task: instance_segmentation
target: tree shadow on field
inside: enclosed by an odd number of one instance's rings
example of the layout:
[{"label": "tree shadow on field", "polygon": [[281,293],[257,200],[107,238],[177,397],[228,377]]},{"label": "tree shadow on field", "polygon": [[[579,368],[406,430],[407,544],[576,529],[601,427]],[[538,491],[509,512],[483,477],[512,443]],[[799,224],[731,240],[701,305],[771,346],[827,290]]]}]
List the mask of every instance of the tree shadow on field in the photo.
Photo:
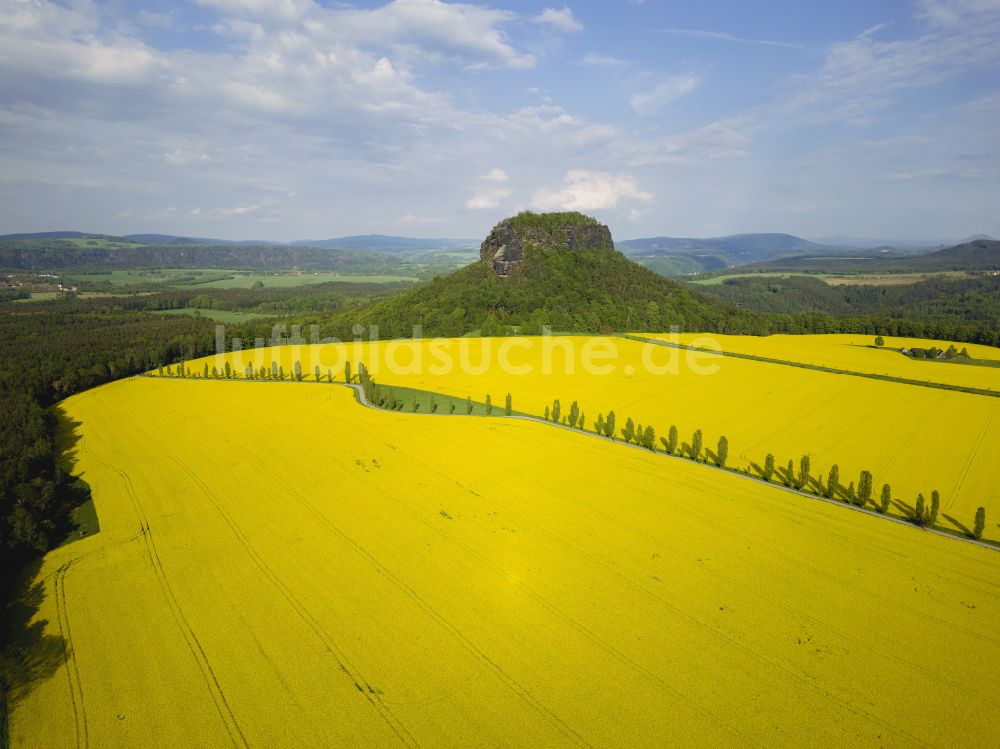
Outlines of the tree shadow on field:
[{"label": "tree shadow on field", "polygon": [[60,405],[51,409],[57,421],[56,441],[57,457],[57,468],[61,475],[59,486],[59,511],[54,520],[59,540],[56,545],[62,545],[83,536],[96,534],[99,530],[99,522],[92,501],[90,487],[83,479],[83,473],[75,475],[78,451],[77,445],[83,437],[80,431],[83,422],[73,419]]},{"label": "tree shadow on field", "polygon": [[706,448],[704,450],[705,458],[705,462],[709,463],[713,465],[718,465],[718,457],[716,453]]},{"label": "tree shadow on field", "polygon": [[948,514],[942,513],[941,517],[942,517],[957,528],[961,532],[970,537],[974,535],[970,529],[955,518]]},{"label": "tree shadow on field", "polygon": [[790,471],[785,467],[776,467],[775,474],[778,478],[779,481],[788,487],[797,487],[797,482],[794,474],[794,470]]},{"label": "tree shadow on field", "polygon": [[[5,700],[0,697],[0,738],[5,738],[7,721],[6,714],[43,682],[51,678],[65,661],[68,654],[68,643],[45,618],[34,620],[46,595],[45,582],[36,578],[42,560],[36,560],[24,570],[15,585],[5,611],[3,624],[4,646],[0,656],[0,684]],[[0,746],[7,746],[1,741]]]},{"label": "tree shadow on field", "polygon": [[891,501],[894,506],[902,512],[905,518],[912,519],[915,512],[915,508],[914,506],[900,500],[892,499]]}]

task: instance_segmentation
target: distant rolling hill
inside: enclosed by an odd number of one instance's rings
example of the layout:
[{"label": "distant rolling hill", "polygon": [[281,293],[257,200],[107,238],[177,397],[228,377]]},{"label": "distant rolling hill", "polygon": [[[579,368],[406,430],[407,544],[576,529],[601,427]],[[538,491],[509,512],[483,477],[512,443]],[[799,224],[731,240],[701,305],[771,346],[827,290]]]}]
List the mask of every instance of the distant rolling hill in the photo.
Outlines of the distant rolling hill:
[{"label": "distant rolling hill", "polygon": [[663,275],[685,275],[769,260],[790,255],[817,254],[829,254],[839,252],[840,248],[829,245],[821,245],[792,235],[779,233],[750,233],[711,238],[654,237],[626,240],[615,244],[620,250],[642,264]]},{"label": "distant rolling hill", "polygon": [[320,240],[300,240],[292,242],[292,246],[304,246],[334,249],[357,249],[390,253],[426,250],[467,250],[478,249],[479,244],[478,240],[445,238],[417,238],[375,234],[347,236]]},{"label": "distant rolling hill", "polygon": [[1000,270],[1000,241],[983,239],[972,241],[928,253],[888,256],[884,253],[852,256],[836,256],[808,255],[785,257],[765,262],[753,263],[740,268],[740,272],[753,273],[759,272],[778,273],[845,273],[850,274],[867,273],[924,273],[950,271],[991,271]]},{"label": "distant rolling hill", "polygon": [[234,240],[155,233],[139,233],[120,236],[72,231],[54,231],[50,232],[20,233],[0,235],[0,241],[35,241],[93,239],[154,245],[231,245],[300,247],[324,249],[361,250],[372,252],[393,253],[431,251],[478,250],[479,241],[470,239],[440,238],[418,238],[376,234],[347,236],[320,240],[299,240],[284,242],[257,239],[243,240]]}]

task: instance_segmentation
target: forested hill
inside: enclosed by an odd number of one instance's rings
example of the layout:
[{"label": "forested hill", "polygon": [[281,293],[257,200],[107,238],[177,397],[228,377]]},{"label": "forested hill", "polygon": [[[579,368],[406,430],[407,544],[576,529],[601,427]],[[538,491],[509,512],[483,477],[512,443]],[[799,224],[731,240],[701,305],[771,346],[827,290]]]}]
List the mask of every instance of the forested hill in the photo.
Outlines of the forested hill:
[{"label": "forested hill", "polygon": [[522,262],[506,277],[498,275],[488,263],[478,262],[360,310],[337,316],[332,321],[333,334],[348,338],[353,324],[378,325],[381,337],[410,336],[413,326],[421,325],[424,335],[453,336],[480,329],[484,335],[502,334],[507,326],[517,326],[522,333],[539,333],[545,324],[557,331],[605,332],[631,329],[664,330],[677,323],[688,330],[765,332],[766,324],[755,315],[703,294],[696,293],[635,263],[611,248],[569,250],[538,246],[527,251]]},{"label": "forested hill", "polygon": [[716,254],[727,259],[729,265],[735,265],[768,260],[785,255],[794,254],[798,255],[828,252],[835,252],[837,248],[821,245],[789,234],[773,233],[740,234],[723,237],[703,238],[656,237],[626,240],[616,244],[627,254],[651,257],[661,255]]},{"label": "forested hill", "polygon": [[804,255],[751,264],[740,268],[740,272],[849,273],[916,273],[950,271],[967,271],[1000,270],[1000,241],[981,239],[925,254],[881,258],[831,257]]},{"label": "forested hill", "polygon": [[393,257],[374,252],[308,247],[294,247],[282,245],[218,244],[205,245],[193,244],[90,246],[57,240],[42,241],[21,239],[0,241],[0,269],[40,271],[58,269],[117,269],[147,267],[241,269],[250,268],[266,270],[298,268],[303,270],[354,271],[376,271],[388,269],[397,262]]},{"label": "forested hill", "polygon": [[892,285],[829,285],[821,278],[799,275],[780,277],[768,275],[750,275],[734,278],[717,285],[696,285],[700,291],[753,312],[779,316],[771,319],[779,326],[782,317],[820,314],[839,318],[841,328],[853,319],[865,318],[881,320],[879,332],[917,335],[924,337],[1000,345],[1000,275],[983,275],[970,278],[932,277],[912,284]]}]

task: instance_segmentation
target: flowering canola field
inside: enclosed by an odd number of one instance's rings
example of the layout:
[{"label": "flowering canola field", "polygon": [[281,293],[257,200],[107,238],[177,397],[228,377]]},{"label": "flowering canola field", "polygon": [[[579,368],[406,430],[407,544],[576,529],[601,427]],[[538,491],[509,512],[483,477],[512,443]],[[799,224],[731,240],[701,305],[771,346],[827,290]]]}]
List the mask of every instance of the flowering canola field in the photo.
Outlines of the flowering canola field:
[{"label": "flowering canola field", "polygon": [[[671,423],[678,427],[681,441],[689,442],[695,430],[702,429],[705,447],[714,450],[720,435],[729,440],[729,465],[756,471],[772,453],[780,468],[808,453],[813,476],[825,481],[831,465],[839,466],[841,485],[856,482],[862,470],[872,471],[876,499],[887,481],[894,499],[889,514],[908,518],[919,492],[929,501],[932,489],[942,494],[938,526],[961,534],[971,530],[977,507],[987,508],[985,538],[1000,541],[1000,398],[680,350],[618,338],[571,336],[542,338],[424,340],[280,347],[250,350],[207,359],[214,366],[229,360],[240,373],[248,362],[258,368],[276,361],[289,373],[297,360],[311,381],[316,366],[343,382],[345,360],[366,363],[377,382],[484,400],[488,393],[499,407],[510,392],[516,410],[541,416],[557,397],[565,415],[571,402],[577,400],[591,430],[598,413],[615,410],[619,430],[629,416],[665,437]],[[961,365],[925,363],[929,369],[981,370],[1000,374],[1000,370]],[[190,369],[198,373],[201,362],[193,362]],[[876,355],[889,352],[861,350]]]},{"label": "flowering canola field", "polygon": [[[858,334],[743,336],[731,335],[685,333],[671,335],[653,336],[637,334],[644,337],[659,338],[687,345],[710,338],[720,350],[823,367],[973,388],[1000,392],[1000,366],[991,367],[911,358],[900,353],[897,349],[916,347],[925,349],[933,346],[946,350],[951,343],[924,339],[885,336],[883,348],[874,348],[874,336]],[[966,349],[971,358],[1000,362],[1000,349],[984,345],[955,343],[957,350]]]},{"label": "flowering canola field", "polygon": [[62,404],[77,426],[76,468],[92,486],[101,533],[50,552],[33,581],[44,591],[36,617],[58,660],[50,673],[16,691],[9,719],[14,747],[337,746],[985,746],[999,732],[1000,553],[771,489],[718,471],[539,424],[504,418],[422,416],[363,409],[343,387],[137,378],[88,391]]}]

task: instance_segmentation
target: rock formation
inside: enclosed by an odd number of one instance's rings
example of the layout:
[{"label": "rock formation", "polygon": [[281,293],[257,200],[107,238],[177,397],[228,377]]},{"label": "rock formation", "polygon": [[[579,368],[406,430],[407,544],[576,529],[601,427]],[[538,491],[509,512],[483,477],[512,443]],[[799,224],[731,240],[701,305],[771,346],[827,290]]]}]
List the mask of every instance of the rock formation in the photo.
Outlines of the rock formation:
[{"label": "rock formation", "polygon": [[508,276],[524,259],[533,248],[561,249],[572,251],[581,250],[613,250],[614,244],[608,227],[590,218],[577,213],[555,214],[540,214],[522,213],[517,216],[503,220],[494,227],[481,246],[481,261],[501,276]]}]

